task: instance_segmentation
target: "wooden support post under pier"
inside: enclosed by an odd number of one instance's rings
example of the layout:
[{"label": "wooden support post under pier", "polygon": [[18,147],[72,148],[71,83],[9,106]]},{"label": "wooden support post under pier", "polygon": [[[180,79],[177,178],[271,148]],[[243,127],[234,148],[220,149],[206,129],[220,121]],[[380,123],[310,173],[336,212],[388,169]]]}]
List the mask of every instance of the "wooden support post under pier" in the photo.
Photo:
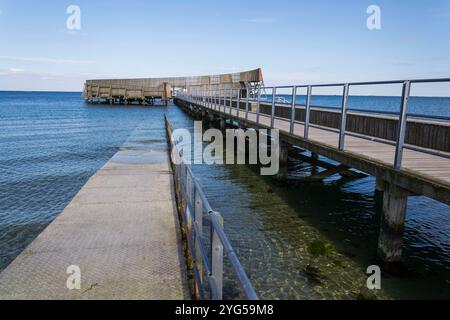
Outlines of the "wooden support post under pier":
[{"label": "wooden support post under pier", "polygon": [[220,121],[220,128],[221,130],[225,130],[226,128],[226,122],[225,118],[223,118],[221,117],[219,121]]},{"label": "wooden support post under pier", "polygon": [[403,234],[406,214],[407,202],[408,198],[411,194],[407,191],[389,183],[378,180],[377,185],[377,190],[383,194],[383,201],[381,213],[380,230],[378,245],[378,254],[384,263],[397,263],[401,262],[402,254]]},{"label": "wooden support post under pier", "polygon": [[290,145],[284,143],[280,143],[279,156],[279,171],[277,175],[276,174],[276,179],[282,181],[287,180],[288,176],[288,157],[289,153]]}]

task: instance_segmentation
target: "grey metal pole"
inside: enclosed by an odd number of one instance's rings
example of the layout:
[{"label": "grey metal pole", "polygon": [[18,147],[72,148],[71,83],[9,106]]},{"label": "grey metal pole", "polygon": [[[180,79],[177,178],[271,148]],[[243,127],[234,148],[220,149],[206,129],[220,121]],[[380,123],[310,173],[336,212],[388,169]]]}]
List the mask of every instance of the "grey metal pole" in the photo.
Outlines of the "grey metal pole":
[{"label": "grey metal pole", "polygon": [[411,83],[412,82],[408,80],[403,83],[402,96],[400,115],[398,127],[396,146],[395,155],[394,166],[396,169],[400,169],[402,167],[403,153],[405,137],[407,124],[407,120],[408,104],[410,96]]},{"label": "grey metal pole", "polygon": [[304,134],[304,138],[307,139],[309,138],[309,128],[310,120],[311,106],[312,86],[308,86],[307,89],[307,96],[305,110],[305,115]]},{"label": "grey metal pole", "polygon": [[[196,294],[200,294],[200,289],[203,288],[203,261],[201,257],[202,255],[201,247],[199,239],[201,239],[203,235],[202,234],[198,235],[196,233],[195,238],[195,260],[199,274],[199,278],[200,284],[197,285],[196,290]],[[199,192],[194,184],[195,200],[194,204],[195,208],[195,217],[194,222],[196,225],[198,231],[202,233],[203,227],[203,206]]]},{"label": "grey metal pole", "polygon": [[294,129],[296,112],[296,103],[297,91],[297,87],[295,86],[293,86],[292,93],[292,103],[291,107],[292,107],[291,115],[290,128],[290,133],[292,134],[294,133]]},{"label": "grey metal pole", "polygon": [[348,97],[349,95],[349,84],[345,84],[343,90],[342,106],[341,111],[341,123],[339,137],[339,151],[344,151],[345,147],[345,137],[347,118]]},{"label": "grey metal pole", "polygon": [[276,105],[275,104],[277,88],[275,87],[273,87],[272,92],[272,102],[271,119],[271,128],[274,128],[275,120],[275,109]]},{"label": "grey metal pole", "polygon": [[247,87],[246,92],[246,106],[245,119],[248,120],[249,106],[249,90]]},{"label": "grey metal pole", "polygon": [[258,89],[257,106],[257,111],[256,120],[257,124],[259,124],[260,116],[260,107],[261,93],[261,89],[263,88],[259,87]]},{"label": "grey metal pole", "polygon": [[230,92],[230,98],[229,102],[230,100],[229,112],[230,116],[232,113],[232,108],[233,100],[232,102],[233,97],[232,99],[233,95],[233,89],[231,88],[229,92]]},{"label": "grey metal pole", "polygon": [[237,106],[237,118],[239,118],[240,112],[240,102],[241,92],[241,88],[238,88]]},{"label": "grey metal pole", "polygon": [[[218,291],[218,297],[215,297],[219,300],[223,300],[223,245],[217,232],[214,224],[211,224],[211,272],[216,284]],[[215,215],[220,227],[223,228],[223,219],[221,215],[216,213],[211,213],[211,215]]]}]

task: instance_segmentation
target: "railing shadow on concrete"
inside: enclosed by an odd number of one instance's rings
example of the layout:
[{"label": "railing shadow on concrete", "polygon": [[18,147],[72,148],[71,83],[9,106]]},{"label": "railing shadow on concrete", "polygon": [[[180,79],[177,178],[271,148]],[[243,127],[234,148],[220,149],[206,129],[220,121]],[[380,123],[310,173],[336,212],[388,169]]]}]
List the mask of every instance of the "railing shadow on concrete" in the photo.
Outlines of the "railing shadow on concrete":
[{"label": "railing shadow on concrete", "polygon": [[[183,161],[178,148],[178,142],[172,140],[173,127],[165,115],[165,124],[170,148],[171,160],[175,184],[175,191],[180,212],[185,236],[194,276],[194,297],[200,299],[223,300],[224,254],[228,257],[236,277],[242,288],[245,298],[249,300],[255,300],[259,299],[229,240],[223,228],[223,219],[220,213],[213,210],[204,192],[200,182],[194,175],[190,166]],[[209,237],[204,231],[205,227],[209,229]]]}]

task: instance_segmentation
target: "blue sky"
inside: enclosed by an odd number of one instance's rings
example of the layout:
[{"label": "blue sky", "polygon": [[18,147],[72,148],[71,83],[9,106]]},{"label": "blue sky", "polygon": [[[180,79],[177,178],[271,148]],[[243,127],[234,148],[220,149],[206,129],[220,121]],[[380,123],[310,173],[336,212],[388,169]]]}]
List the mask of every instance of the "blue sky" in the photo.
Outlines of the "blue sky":
[{"label": "blue sky", "polygon": [[[88,78],[182,76],[232,72],[262,67],[266,84],[293,84],[414,78],[437,78],[450,77],[450,0],[369,0],[259,1],[202,1],[157,1],[90,0],[48,1],[0,0],[0,90],[63,90],[80,91],[84,80]],[[66,29],[67,7],[73,3],[81,8],[81,30],[73,32]],[[368,5],[377,4],[381,9],[382,30],[369,30],[366,26]]]}]

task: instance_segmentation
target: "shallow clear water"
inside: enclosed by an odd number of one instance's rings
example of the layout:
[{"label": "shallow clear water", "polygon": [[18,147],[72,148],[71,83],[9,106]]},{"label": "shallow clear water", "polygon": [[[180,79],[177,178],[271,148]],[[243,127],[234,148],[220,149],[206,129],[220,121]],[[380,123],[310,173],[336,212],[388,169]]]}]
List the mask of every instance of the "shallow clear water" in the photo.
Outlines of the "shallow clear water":
[{"label": "shallow clear water", "polygon": [[[194,166],[194,172],[201,180],[211,205],[224,216],[225,230],[260,297],[267,299],[363,299],[382,298],[387,299],[450,298],[450,210],[448,206],[423,197],[409,198],[404,243],[404,260],[408,271],[401,279],[384,274],[382,281],[382,291],[374,293],[366,289],[367,267],[378,263],[376,254],[379,220],[379,212],[374,200],[375,181],[373,177],[356,180],[330,178],[322,183],[296,183],[296,178],[309,175],[315,168],[290,157],[289,183],[280,183],[270,178],[262,178],[256,168],[234,165]],[[193,129],[193,120],[186,116],[180,117],[178,109],[169,109],[169,117],[174,126]],[[242,295],[234,278],[228,276],[225,288],[228,297],[238,297]],[[311,245],[318,241],[326,245],[328,253],[318,256],[310,252]],[[228,275],[232,274],[231,267],[227,266]]]},{"label": "shallow clear water", "polygon": [[[373,198],[374,183],[373,178],[349,181],[332,179],[318,184],[279,184],[268,178],[261,178],[255,169],[245,166],[197,166],[193,169],[201,179],[212,206],[224,215],[225,229],[255,287],[262,298],[295,299],[332,299],[373,297],[364,290],[367,266],[374,263],[378,221]],[[166,111],[175,127],[193,127],[193,121],[174,106],[159,108],[104,106],[86,106],[78,93],[0,93],[0,269],[4,268],[50,222],[59,214],[89,178],[127,141],[134,131],[150,120],[158,136],[140,138],[142,143],[161,142],[164,137],[163,116]],[[450,298],[450,213],[448,207],[424,198],[410,198],[405,237],[405,261],[411,272],[406,278],[383,278],[383,290],[376,295],[385,298]],[[307,175],[312,167],[291,158],[291,183],[299,176]],[[238,297],[239,292],[232,277],[227,276],[225,289],[228,297]],[[327,255],[312,255],[309,247],[318,240],[327,246]]]}]

